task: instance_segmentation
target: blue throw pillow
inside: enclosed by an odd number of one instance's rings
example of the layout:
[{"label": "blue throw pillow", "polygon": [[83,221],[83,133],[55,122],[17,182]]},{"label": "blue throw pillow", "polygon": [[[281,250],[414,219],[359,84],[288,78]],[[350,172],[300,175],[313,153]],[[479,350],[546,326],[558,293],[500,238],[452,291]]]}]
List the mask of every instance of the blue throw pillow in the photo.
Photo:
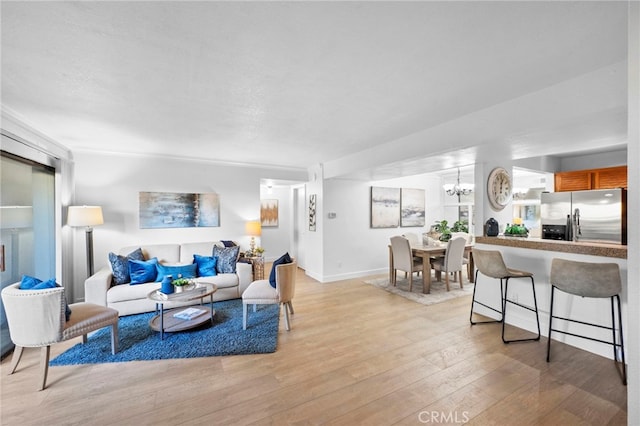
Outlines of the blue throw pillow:
[{"label": "blue throw pillow", "polygon": [[156,266],[157,272],[157,276],[155,281],[160,282],[167,275],[171,275],[172,279],[183,278],[195,278],[197,271],[197,264],[177,265],[163,265],[157,262]]},{"label": "blue throw pillow", "polygon": [[288,252],[273,262],[272,269],[271,269],[269,281],[271,286],[276,289],[276,266],[283,264],[287,264],[292,263],[292,260]]},{"label": "blue throw pillow", "polygon": [[42,281],[30,289],[35,290],[46,289],[51,288],[55,288],[59,286],[56,283],[55,278],[53,278],[46,281]]},{"label": "blue throw pillow", "polygon": [[[53,278],[43,282],[43,281],[37,278],[25,275],[23,275],[19,289],[22,290],[38,290],[50,288],[63,287],[55,282],[55,278]],[[65,317],[66,321],[69,321],[72,312],[65,297]]]},{"label": "blue throw pillow", "polygon": [[34,287],[38,284],[42,282],[40,279],[26,275],[22,275],[21,283],[19,289],[24,290],[32,289]]},{"label": "blue throw pillow", "polygon": [[141,261],[145,260],[141,248],[138,248],[126,256],[118,255],[114,253],[109,253],[108,257],[111,264],[114,282],[116,285],[125,284],[130,282],[130,277],[128,259]]},{"label": "blue throw pillow", "polygon": [[221,248],[223,247],[214,246],[212,255],[218,258],[216,267],[217,273],[236,273],[236,265],[239,254],[240,246],[228,247]]},{"label": "blue throw pillow", "polygon": [[157,270],[156,266],[158,262],[155,257],[147,261],[131,260],[130,258],[128,261],[129,268],[129,272],[131,280],[130,284],[132,285],[145,283],[150,282],[155,282],[157,274]]},{"label": "blue throw pillow", "polygon": [[194,253],[194,262],[197,266],[197,276],[202,277],[213,276],[217,276],[216,264],[217,266],[217,257],[209,256],[202,256]]},{"label": "blue throw pillow", "polygon": [[43,289],[61,287],[56,282],[54,278],[44,281],[34,277],[23,275],[19,289],[24,290],[39,290]]}]

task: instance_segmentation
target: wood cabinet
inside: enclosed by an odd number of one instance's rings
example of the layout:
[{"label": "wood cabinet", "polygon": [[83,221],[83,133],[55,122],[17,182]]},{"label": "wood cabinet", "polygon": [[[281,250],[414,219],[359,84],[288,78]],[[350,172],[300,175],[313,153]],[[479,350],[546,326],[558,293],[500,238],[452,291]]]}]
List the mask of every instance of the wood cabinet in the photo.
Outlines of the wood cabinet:
[{"label": "wood cabinet", "polygon": [[561,172],[554,175],[555,192],[585,190],[592,189],[591,182],[591,173],[588,171],[573,171],[571,172]]},{"label": "wood cabinet", "polygon": [[627,181],[627,166],[623,166],[621,167],[610,168],[604,169],[600,169],[596,175],[595,188],[600,189],[616,188],[621,187],[627,189],[628,184]]},{"label": "wood cabinet", "polygon": [[565,172],[559,172],[554,175],[554,184],[556,192],[585,190],[594,189],[627,188],[627,166],[618,166],[609,168],[593,169]]}]

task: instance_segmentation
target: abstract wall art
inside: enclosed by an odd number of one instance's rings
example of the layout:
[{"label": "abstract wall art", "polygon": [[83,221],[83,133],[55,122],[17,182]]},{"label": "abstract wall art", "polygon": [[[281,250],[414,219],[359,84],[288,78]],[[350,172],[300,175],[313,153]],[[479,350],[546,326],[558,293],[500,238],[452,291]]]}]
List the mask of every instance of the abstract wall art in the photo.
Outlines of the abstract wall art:
[{"label": "abstract wall art", "polygon": [[400,188],[371,187],[371,228],[391,228],[399,226],[400,216]]},{"label": "abstract wall art", "polygon": [[309,197],[309,230],[312,231],[316,231],[316,194],[311,194]]},{"label": "abstract wall art", "polygon": [[400,205],[401,211],[401,227],[415,227],[419,226],[421,227],[425,225],[425,189],[419,189],[401,188],[401,201]]},{"label": "abstract wall art", "polygon": [[261,211],[260,209],[261,225],[263,227],[277,227],[279,223],[278,218],[279,213],[278,210],[278,199],[265,199],[261,201]]},{"label": "abstract wall art", "polygon": [[152,228],[173,228],[196,227],[220,227],[219,198],[217,193],[178,193],[156,192],[139,192],[139,217],[141,229]]}]

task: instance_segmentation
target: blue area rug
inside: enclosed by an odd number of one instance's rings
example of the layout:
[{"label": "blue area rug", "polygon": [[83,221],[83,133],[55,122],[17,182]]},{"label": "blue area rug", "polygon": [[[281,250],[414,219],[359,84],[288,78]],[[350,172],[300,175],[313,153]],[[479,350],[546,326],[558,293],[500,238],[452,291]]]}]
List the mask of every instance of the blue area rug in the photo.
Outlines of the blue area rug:
[{"label": "blue area rug", "polygon": [[279,319],[279,305],[258,305],[258,310],[254,313],[250,305],[247,330],[242,330],[242,299],[228,301],[214,302],[215,313],[213,326],[208,322],[196,329],[173,333],[165,333],[164,341],[160,339],[160,334],[149,327],[149,321],[156,313],[150,313],[120,317],[119,323],[119,351],[115,355],[111,354],[110,326],[90,335],[86,344],[79,343],[49,362],[51,366],[167,359],[267,353],[271,353],[276,351]]}]

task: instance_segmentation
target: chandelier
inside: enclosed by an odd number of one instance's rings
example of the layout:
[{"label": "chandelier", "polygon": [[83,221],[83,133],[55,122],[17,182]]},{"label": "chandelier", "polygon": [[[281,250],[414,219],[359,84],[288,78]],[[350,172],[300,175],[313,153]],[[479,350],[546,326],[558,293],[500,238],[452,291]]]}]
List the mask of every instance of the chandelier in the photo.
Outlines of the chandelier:
[{"label": "chandelier", "polygon": [[451,196],[455,196],[468,195],[473,192],[473,184],[460,184],[460,170],[458,167],[457,184],[445,184],[444,189],[447,194]]}]

